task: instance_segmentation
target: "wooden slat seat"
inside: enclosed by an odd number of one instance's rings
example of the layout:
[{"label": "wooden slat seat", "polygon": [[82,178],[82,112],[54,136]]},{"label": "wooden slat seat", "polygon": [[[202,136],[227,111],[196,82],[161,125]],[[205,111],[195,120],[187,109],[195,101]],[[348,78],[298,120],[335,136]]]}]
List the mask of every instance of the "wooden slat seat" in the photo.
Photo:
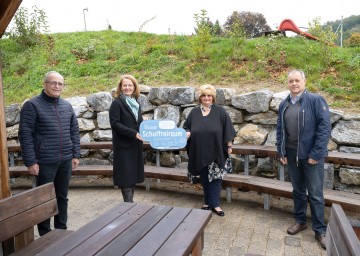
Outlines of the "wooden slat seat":
[{"label": "wooden slat seat", "polygon": [[[268,195],[271,195],[288,198],[292,198],[292,188],[291,183],[283,181],[283,175],[280,176],[281,181],[273,179],[260,177],[256,177],[249,175],[227,174],[223,181],[223,186],[227,188],[227,199],[231,202],[231,188],[239,188],[243,190],[256,191],[264,194],[264,207],[268,210],[268,206],[265,200],[269,201]],[[149,166],[145,166],[146,189],[150,189],[150,178],[161,179],[183,182],[188,182],[186,170],[165,167]],[[360,211],[360,199],[358,194],[333,190],[324,189],[325,205],[330,206],[334,203],[340,204],[344,209],[352,211]],[[272,146],[256,145],[233,145],[233,154],[245,155],[245,174],[248,174],[248,155],[254,155],[257,157],[271,157],[276,158],[277,154],[276,147]],[[89,175],[112,176],[112,165],[80,165],[77,169],[73,170],[73,176],[85,176]],[[353,166],[360,166],[360,154],[356,154],[337,152],[330,152],[325,161],[329,163]],[[90,142],[81,144],[81,149],[112,149],[112,142]],[[25,166],[10,166],[10,177],[30,176]],[[20,146],[17,144],[13,145],[8,145],[9,152],[16,152],[20,151]],[[148,143],[144,143],[144,150],[152,149]],[[283,169],[278,172],[283,173]]]},{"label": "wooden slat seat", "polygon": [[[232,188],[239,188],[245,190],[254,191],[265,194],[287,198],[292,198],[292,186],[290,182],[267,178],[248,175],[236,174],[226,174],[223,180],[223,187]],[[339,204],[346,210],[353,211],[360,211],[360,195],[358,194],[341,191],[326,189],[324,189],[325,206],[330,206],[334,203]],[[169,180],[183,182],[188,182],[187,170],[168,167],[146,166],[145,167],[145,177],[149,178]],[[108,176],[112,176],[112,165],[81,165],[73,171],[73,176],[101,175]],[[12,177],[21,176],[29,176],[26,167],[22,166],[18,166],[14,167],[10,167],[10,173]],[[150,190],[150,181],[146,180],[146,188]],[[231,194],[228,194],[227,197],[230,202],[231,200]],[[226,192],[231,193],[231,191]]]},{"label": "wooden slat seat", "polygon": [[[14,244],[10,250],[14,250],[20,253],[19,255],[35,255],[26,249],[28,244],[31,245],[31,251],[35,251],[40,248],[48,245],[60,239],[70,232],[69,231],[61,230],[52,231],[38,239],[34,242],[34,225],[52,217],[58,213],[54,184],[52,182],[23,192],[22,192],[10,197],[0,200],[0,242],[5,241],[15,236],[17,236]],[[21,254],[19,250],[24,247]]]},{"label": "wooden slat seat", "polygon": [[360,251],[360,242],[346,216],[341,206],[337,204],[333,204],[331,208],[331,212],[327,228],[326,239],[326,246],[328,255],[335,256],[347,255],[354,256],[359,255]]}]

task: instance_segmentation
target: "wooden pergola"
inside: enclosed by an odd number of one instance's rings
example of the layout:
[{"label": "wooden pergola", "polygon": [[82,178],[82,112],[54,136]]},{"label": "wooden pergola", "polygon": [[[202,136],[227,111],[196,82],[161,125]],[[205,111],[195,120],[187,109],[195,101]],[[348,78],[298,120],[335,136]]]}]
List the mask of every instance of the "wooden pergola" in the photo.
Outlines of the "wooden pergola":
[{"label": "wooden pergola", "polygon": [[[9,180],[9,167],[8,160],[7,139],[6,130],[5,109],[3,89],[2,70],[1,61],[0,64],[0,199],[7,197],[11,195]],[[23,0],[1,0],[0,5],[0,38],[2,37],[13,16],[14,16],[22,1]]]}]

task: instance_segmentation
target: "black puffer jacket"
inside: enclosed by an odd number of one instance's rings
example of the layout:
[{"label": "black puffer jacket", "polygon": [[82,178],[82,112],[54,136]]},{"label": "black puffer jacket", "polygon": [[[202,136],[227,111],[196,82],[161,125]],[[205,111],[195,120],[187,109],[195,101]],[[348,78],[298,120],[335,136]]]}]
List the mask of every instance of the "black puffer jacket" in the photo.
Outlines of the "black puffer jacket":
[{"label": "black puffer jacket", "polygon": [[55,98],[47,96],[43,91],[41,94],[24,103],[20,113],[19,140],[21,145],[22,157],[25,165],[30,166],[36,163],[48,164],[57,163],[74,158],[80,158],[80,144],[79,131],[77,119],[70,103],[60,98]]}]

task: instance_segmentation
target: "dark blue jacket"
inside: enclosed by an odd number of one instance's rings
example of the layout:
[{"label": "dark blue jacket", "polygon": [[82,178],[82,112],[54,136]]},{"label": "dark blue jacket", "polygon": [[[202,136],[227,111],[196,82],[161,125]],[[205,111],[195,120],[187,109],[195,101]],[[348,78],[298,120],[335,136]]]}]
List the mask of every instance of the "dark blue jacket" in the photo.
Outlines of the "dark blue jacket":
[{"label": "dark blue jacket", "polygon": [[[306,159],[311,158],[318,161],[327,156],[328,153],[327,146],[331,133],[331,126],[329,108],[324,98],[320,95],[311,93],[305,90],[299,99],[300,105],[298,120],[299,133],[298,136],[298,159]],[[286,99],[281,102],[279,106],[279,113],[277,123],[277,150],[281,158],[286,156],[285,142],[286,142],[285,136],[284,115],[286,109],[291,103],[290,94]]]},{"label": "dark blue jacket", "polygon": [[47,96],[43,91],[41,94],[24,103],[20,113],[19,136],[19,141],[21,146],[22,156],[25,166],[30,166],[36,163],[43,164],[48,164],[57,163],[74,158],[80,158],[80,143],[78,123],[72,107],[70,103],[60,98],[55,98]]}]

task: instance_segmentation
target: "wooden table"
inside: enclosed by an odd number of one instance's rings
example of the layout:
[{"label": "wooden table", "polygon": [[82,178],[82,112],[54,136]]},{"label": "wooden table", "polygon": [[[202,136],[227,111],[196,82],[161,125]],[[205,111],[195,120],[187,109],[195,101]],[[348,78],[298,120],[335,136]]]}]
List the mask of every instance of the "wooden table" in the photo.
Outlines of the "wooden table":
[{"label": "wooden table", "polygon": [[204,242],[204,230],[211,217],[211,211],[167,206],[158,206],[133,203],[121,203],[74,232],[68,235],[61,240],[41,251],[38,255],[118,255],[134,255],[138,256],[153,255],[201,255]]}]

